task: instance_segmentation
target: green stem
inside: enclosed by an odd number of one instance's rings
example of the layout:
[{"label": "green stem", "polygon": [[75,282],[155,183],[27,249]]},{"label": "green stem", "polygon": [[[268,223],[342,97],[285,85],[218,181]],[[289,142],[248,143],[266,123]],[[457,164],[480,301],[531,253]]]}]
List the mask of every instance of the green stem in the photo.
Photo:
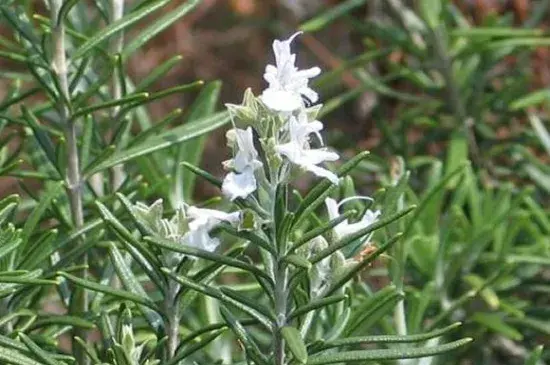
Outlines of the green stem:
[{"label": "green stem", "polygon": [[[121,70],[116,66],[113,73],[112,92],[113,101],[122,98],[123,89],[120,80],[123,75],[120,75]],[[122,18],[124,10],[124,0],[111,0],[110,4],[111,6],[111,18],[110,20],[112,24]],[[112,168],[113,175],[112,188],[114,192],[121,186],[125,178],[124,166],[122,165],[117,165]],[[113,38],[112,48],[112,52],[119,55],[122,51],[124,42],[124,34],[120,32]],[[111,115],[114,121],[120,110],[120,106],[113,107]]]},{"label": "green stem", "polygon": [[276,319],[275,326],[276,328],[274,345],[275,365],[281,365],[285,364],[285,344],[281,334],[281,329],[286,325],[287,319],[287,306],[288,292],[287,288],[288,280],[288,271],[285,264],[281,261],[278,261],[277,266],[278,266],[275,277],[275,290],[274,294],[275,298],[275,307]]},{"label": "green stem", "polygon": [[285,342],[281,330],[286,325],[287,321],[288,281],[288,268],[283,259],[287,249],[286,244],[282,245],[277,240],[278,235],[277,229],[281,222],[275,222],[276,217],[276,211],[278,202],[277,200],[278,178],[276,169],[270,168],[270,179],[269,186],[271,222],[272,232],[272,244],[275,249],[272,257],[275,265],[273,279],[275,287],[274,292],[274,300],[276,319],[273,324],[274,330],[274,355],[275,365],[283,365],[286,363],[285,354]]},{"label": "green stem", "polygon": [[[70,118],[70,98],[68,76],[68,64],[66,56],[65,31],[63,18],[58,20],[63,0],[50,0],[53,47],[53,53],[52,68],[59,85],[61,94],[57,101],[57,108],[61,121],[65,127],[65,138],[67,142],[67,172],[66,181],[71,213],[74,226],[77,230],[82,227],[84,223],[82,195],[82,181],[80,172],[77,137],[76,121]],[[75,305],[71,306],[76,314],[83,315],[88,311],[88,298],[85,290],[77,289],[74,297]],[[84,365],[89,364],[89,359],[83,348],[74,341],[73,347],[77,363]],[[87,331],[80,329],[76,329],[74,335],[87,342]],[[84,280],[87,276],[87,270],[83,269],[79,274]],[[81,264],[87,265],[88,259],[86,253],[82,258]],[[77,244],[83,244],[82,239],[78,239]]]},{"label": "green stem", "polygon": [[164,300],[164,307],[167,319],[165,324],[167,339],[167,361],[173,358],[180,343],[179,328],[179,324],[181,316],[180,313],[180,307],[177,299],[177,295],[181,287],[180,284],[171,281]]},{"label": "green stem", "polygon": [[[406,260],[407,259],[406,254],[405,240],[400,240],[394,247],[394,257],[392,275],[392,281],[399,293],[404,295],[404,280]],[[397,334],[404,337],[408,333],[405,308],[403,299],[396,304],[394,311],[394,321]],[[398,185],[400,180],[403,178],[404,170],[404,166],[402,165],[399,172],[392,176],[392,182],[394,186]],[[404,194],[401,194],[397,201],[396,208],[397,212],[403,210],[405,205],[404,198]],[[398,364],[402,365],[410,363],[409,359],[398,359]]]}]

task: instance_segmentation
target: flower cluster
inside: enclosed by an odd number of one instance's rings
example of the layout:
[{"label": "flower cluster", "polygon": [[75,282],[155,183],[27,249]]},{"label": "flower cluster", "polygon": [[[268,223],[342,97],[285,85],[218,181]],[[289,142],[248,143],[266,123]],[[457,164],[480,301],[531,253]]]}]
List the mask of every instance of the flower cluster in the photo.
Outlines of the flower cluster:
[{"label": "flower cluster", "polygon": [[[163,200],[159,199],[149,206],[140,202],[136,203],[133,208],[133,212],[137,219],[148,233],[174,242],[180,244],[212,252],[219,246],[219,239],[214,237],[210,236],[210,232],[221,223],[225,222],[235,226],[239,224],[241,219],[241,212],[236,212],[228,213],[217,210],[200,208],[183,203],[176,211],[171,219],[163,218]],[[170,267],[176,265],[182,258],[182,254],[171,254],[165,257],[165,264]],[[190,256],[189,258],[193,259],[196,257]]]},{"label": "flower cluster", "polygon": [[[246,91],[241,105],[227,104],[234,127],[227,132],[228,146],[234,151],[233,158],[223,163],[228,172],[222,184],[222,194],[231,201],[249,198],[260,215],[269,220],[273,220],[273,211],[265,211],[264,207],[273,208],[275,192],[278,185],[287,184],[293,169],[305,170],[338,184],[339,180],[337,175],[320,165],[325,162],[338,160],[339,156],[325,147],[320,133],[323,128],[323,123],[316,119],[322,105],[311,105],[319,100],[317,93],[309,87],[309,80],[321,73],[318,67],[302,70],[296,68],[296,55],[291,52],[291,43],[300,33],[296,33],[286,40],[274,40],[275,65],[266,66],[264,77],[269,86],[257,98],[250,90]],[[219,240],[209,234],[221,222],[232,224],[240,230],[256,229],[260,218],[247,209],[231,213],[210,209],[204,209],[182,204],[170,219],[163,217],[162,199],[148,206],[138,202],[134,208],[134,214],[148,232],[176,243],[212,252],[219,246]],[[338,251],[334,255],[321,260],[313,267],[312,292],[316,296],[328,285],[334,271],[349,261],[342,252]],[[351,223],[347,219],[334,226],[332,239],[340,240],[371,225],[378,219],[379,211],[367,210],[358,222]],[[351,199],[371,200],[366,197],[351,197],[338,202],[328,197],[325,202],[329,219],[333,220],[340,215],[340,207]],[[324,237],[318,237],[307,245],[306,258],[324,249],[329,245]],[[173,253],[163,258],[168,266],[175,266],[181,259],[183,255]],[[361,244],[369,241],[371,237],[361,237]]]},{"label": "flower cluster", "polygon": [[[232,117],[234,127],[228,134],[228,145],[234,149],[234,158],[224,163],[225,168],[229,170],[223,182],[222,193],[231,200],[247,197],[258,189],[258,180],[274,185],[287,179],[293,166],[328,179],[336,185],[339,178],[332,172],[320,166],[324,162],[337,160],[339,155],[322,147],[312,149],[311,135],[316,136],[317,143],[322,146],[323,142],[319,132],[323,129],[323,124],[315,119],[321,106],[309,106],[318,101],[318,94],[308,86],[309,80],[320,74],[321,70],[317,67],[299,71],[296,65],[296,55],[291,52],[291,43],[301,33],[296,33],[284,41],[274,40],[273,47],[275,58],[275,65],[267,65],[263,78],[268,82],[268,86],[258,98],[248,90],[241,105],[227,105]],[[264,159],[260,161],[260,155],[254,143],[255,133],[262,149]]]}]

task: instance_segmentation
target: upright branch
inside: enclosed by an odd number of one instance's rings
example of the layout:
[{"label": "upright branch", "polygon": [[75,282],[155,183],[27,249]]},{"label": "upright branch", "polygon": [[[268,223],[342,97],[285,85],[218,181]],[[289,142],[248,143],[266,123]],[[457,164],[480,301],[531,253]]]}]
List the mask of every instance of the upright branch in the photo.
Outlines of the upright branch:
[{"label": "upright branch", "polygon": [[[162,200],[158,201],[149,206],[138,202],[133,208],[136,218],[154,235],[178,244],[212,252],[219,246],[218,239],[210,236],[210,231],[223,222],[226,230],[246,231],[245,240],[253,236],[261,248],[264,272],[254,272],[269,299],[269,309],[249,304],[247,300],[213,289],[207,293],[223,302],[222,297],[230,303],[240,302],[245,310],[272,332],[271,352],[266,354],[247,336],[239,323],[222,311],[224,317],[244,346],[248,356],[256,363],[271,363],[275,365],[286,365],[296,361],[307,363],[307,349],[304,341],[313,320],[313,311],[307,313],[305,320],[298,323],[291,317],[297,312],[293,305],[291,291],[293,280],[304,268],[296,262],[311,263],[311,272],[308,297],[312,301],[321,301],[337,290],[343,298],[346,283],[332,287],[333,273],[348,264],[357,265],[355,259],[349,259],[337,248],[327,253],[329,245],[323,236],[315,236],[300,244],[301,250],[292,241],[293,233],[303,220],[294,217],[288,208],[288,187],[292,181],[293,173],[307,171],[328,180],[322,183],[328,187],[339,184],[339,176],[322,166],[323,162],[339,160],[339,155],[325,147],[320,133],[324,124],[316,119],[322,105],[312,105],[318,101],[318,94],[308,86],[309,79],[320,74],[321,70],[317,67],[301,70],[296,67],[296,55],[291,52],[291,43],[300,33],[296,33],[287,40],[274,40],[275,65],[267,65],[264,76],[269,85],[260,96],[255,96],[250,89],[246,90],[242,105],[226,104],[234,127],[226,133],[228,145],[233,151],[233,158],[223,163],[227,173],[221,185],[223,195],[241,207],[240,211],[228,213],[212,209],[196,208],[181,201],[172,219],[163,218]],[[360,200],[372,201],[370,197],[352,196],[338,202],[326,196],[325,202],[329,218],[334,222],[332,236],[335,245],[343,242],[342,247],[354,240],[359,251],[370,241],[371,232],[366,229],[376,222],[381,212],[366,209],[358,221],[351,223],[347,220],[348,214],[341,215],[340,208],[344,203]],[[177,291],[181,288],[169,286],[164,292],[165,327],[167,335],[168,358],[172,357],[178,345],[179,308]],[[169,254],[162,257],[165,272],[183,271],[183,275],[188,274],[194,265],[194,256],[178,250],[179,254]],[[183,255],[186,261],[182,264]]]},{"label": "upright branch", "polygon": [[[57,101],[57,109],[61,122],[64,127],[64,133],[67,144],[67,165],[66,184],[73,224],[76,229],[82,227],[84,223],[82,195],[82,183],[80,171],[78,150],[77,145],[77,130],[76,121],[71,118],[70,111],[71,97],[70,97],[68,77],[68,64],[66,52],[66,42],[64,21],[61,17],[61,8],[63,4],[63,0],[51,0],[50,3],[53,45],[52,56],[53,54],[52,67],[53,74],[57,81],[59,87]],[[70,306],[80,313],[86,313],[88,310],[88,302],[85,290],[78,290],[74,298],[77,304]],[[77,360],[78,364],[87,364],[88,358],[84,351],[78,351],[81,347],[75,343]],[[79,331],[75,331],[75,335],[85,340],[87,336],[85,332]],[[84,278],[87,274],[86,269],[82,269],[81,276]],[[82,259],[85,266],[87,263],[87,257],[85,254]],[[81,240],[78,241],[80,245]]]},{"label": "upright branch", "polygon": [[[120,67],[115,67],[112,80],[112,96],[113,100],[117,100],[124,96],[123,91],[122,79],[124,78],[124,75],[119,75],[122,71]],[[111,8],[110,15],[110,20],[112,24],[122,18],[124,11],[124,0],[111,0],[110,3]],[[112,185],[113,191],[116,191],[123,183],[125,175],[122,163],[113,167],[113,178]],[[124,42],[124,33],[120,30],[113,38],[111,46],[112,53],[120,57]],[[113,119],[119,114],[120,106],[113,107],[111,115]]]},{"label": "upright branch", "polygon": [[[269,237],[272,248],[264,258],[264,263],[270,274],[273,284],[273,327],[272,357],[275,365],[289,364],[291,358],[287,354],[285,333],[299,333],[289,322],[289,307],[290,299],[289,284],[291,273],[291,268],[285,259],[288,253],[289,238],[286,229],[289,223],[286,191],[291,179],[291,173],[297,170],[308,171],[320,177],[329,179],[334,185],[339,183],[338,175],[320,166],[324,162],[337,160],[339,155],[325,148],[320,133],[324,125],[316,119],[322,105],[312,105],[318,101],[318,94],[308,86],[309,79],[319,75],[321,70],[317,67],[299,71],[295,64],[297,56],[291,52],[291,43],[300,33],[296,33],[286,40],[274,40],[273,47],[275,58],[275,65],[267,65],[264,76],[269,85],[259,97],[255,97],[250,90],[246,91],[242,105],[227,104],[235,128],[228,132],[228,144],[234,149],[234,158],[224,163],[228,172],[222,184],[222,193],[231,200],[246,199],[251,207],[259,206],[268,207],[267,212],[256,212],[270,223],[265,226],[265,236]],[[318,286],[313,288],[312,294],[322,296],[321,283],[326,283],[326,279],[320,279]],[[254,135],[258,136],[264,159],[260,159],[254,140]],[[313,148],[312,135],[316,137],[321,148]],[[327,266],[325,259],[321,265]],[[328,273],[323,271],[322,276]]]}]

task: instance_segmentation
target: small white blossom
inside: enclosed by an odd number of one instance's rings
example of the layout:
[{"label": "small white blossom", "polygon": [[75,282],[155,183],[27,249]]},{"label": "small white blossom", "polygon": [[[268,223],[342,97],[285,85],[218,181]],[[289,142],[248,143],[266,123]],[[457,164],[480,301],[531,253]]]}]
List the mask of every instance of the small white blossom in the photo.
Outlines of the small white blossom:
[{"label": "small white blossom", "polygon": [[232,201],[239,197],[244,198],[256,190],[257,186],[255,175],[255,170],[263,165],[258,159],[258,153],[254,146],[252,128],[249,127],[245,130],[236,128],[234,129],[237,148],[237,152],[234,158],[228,163],[234,171],[228,173],[223,182],[222,187],[222,193]]},{"label": "small white blossom", "polygon": [[[152,234],[172,241],[176,243],[212,252],[219,246],[219,239],[210,236],[211,230],[221,223],[226,222],[232,225],[236,226],[240,223],[241,217],[241,211],[229,213],[212,209],[204,209],[188,205],[184,203],[176,210],[176,214],[170,218],[162,218],[163,210],[162,199],[159,199],[150,206],[138,202],[134,207],[133,211],[139,221],[150,230]],[[178,264],[184,255],[176,252],[168,252],[164,257],[165,265],[172,267]],[[191,255],[189,259],[195,259]]]},{"label": "small white blossom", "polygon": [[[336,226],[333,229],[337,239],[341,239],[367,227],[368,227],[378,220],[381,213],[379,210],[373,211],[369,209],[364,214],[360,221],[351,224],[347,219],[343,221]],[[371,198],[359,196],[356,196],[345,199],[338,203],[333,198],[326,198],[325,202],[329,218],[331,220],[335,219],[340,216],[339,209],[342,204],[353,199],[358,199],[371,200]]]},{"label": "small white blossom", "polygon": [[311,149],[309,143],[309,135],[313,133],[319,136],[319,131],[323,129],[323,124],[318,121],[308,122],[304,123],[301,116],[297,118],[291,115],[288,126],[290,138],[289,143],[280,144],[276,146],[276,151],[287,158],[293,163],[304,169],[309,171],[320,177],[325,177],[335,184],[339,184],[337,175],[330,171],[316,165],[326,161],[334,161],[339,158],[338,154],[327,150],[325,148]]},{"label": "small white blossom", "polygon": [[269,83],[269,87],[262,93],[261,100],[272,110],[284,112],[291,112],[303,106],[302,94],[314,104],[318,99],[318,94],[308,86],[309,79],[319,75],[321,71],[319,67],[315,67],[304,70],[299,70],[295,65],[296,55],[291,52],[290,47],[292,40],[302,32],[297,32],[285,41],[274,40],[273,45],[273,49],[275,56],[275,66],[270,64],[265,67],[264,79]]},{"label": "small white blossom", "polygon": [[240,220],[240,212],[236,212],[228,213],[221,211],[210,209],[204,209],[191,206],[187,206],[185,209],[187,215],[190,219],[189,224],[189,231],[181,238],[181,242],[186,245],[207,251],[212,252],[219,246],[219,239],[211,237],[209,234],[212,229],[222,222],[226,222],[236,226]]}]

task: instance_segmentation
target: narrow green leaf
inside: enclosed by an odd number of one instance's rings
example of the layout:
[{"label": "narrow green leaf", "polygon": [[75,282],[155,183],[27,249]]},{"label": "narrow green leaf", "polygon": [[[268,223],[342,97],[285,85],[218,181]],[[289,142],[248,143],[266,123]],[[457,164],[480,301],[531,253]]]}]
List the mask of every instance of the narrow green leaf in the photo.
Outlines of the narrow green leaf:
[{"label": "narrow green leaf", "polygon": [[[98,201],[96,201],[96,205],[104,221],[115,233],[126,246],[128,251],[149,277],[162,292],[164,292],[165,282],[160,271],[160,262],[153,253],[138,240],[131,233],[106,207]],[[117,193],[117,198],[120,200],[127,211],[134,220],[137,220],[133,213],[130,202],[121,194]]]},{"label": "narrow green leaf", "polygon": [[53,166],[57,166],[56,162],[56,158],[54,145],[50,137],[42,129],[38,120],[34,114],[30,110],[23,106],[22,107],[22,111],[25,119],[28,125],[33,131],[33,135],[37,142],[39,144],[48,160],[52,163]]},{"label": "narrow green leaf", "polygon": [[230,287],[220,286],[219,289],[222,293],[226,295],[232,299],[255,310],[265,316],[269,318],[273,321],[275,321],[275,316],[269,310],[256,300],[250,298],[243,295],[235,290],[232,290]]},{"label": "narrow green leaf", "polygon": [[316,365],[336,363],[345,363],[355,361],[359,361],[363,362],[369,361],[392,360],[418,358],[433,356],[453,351],[472,342],[472,338],[466,338],[442,345],[429,347],[411,348],[380,349],[374,350],[367,350],[347,351],[330,354],[312,356],[307,363],[309,365]]},{"label": "narrow green leaf", "polygon": [[9,98],[9,99],[3,101],[0,105],[0,112],[2,112],[6,111],[9,107],[22,101],[28,97],[33,95],[39,92],[41,88],[32,88],[30,89],[25,91]]},{"label": "narrow green leaf", "polygon": [[340,17],[349,13],[353,9],[357,7],[361,6],[367,2],[366,0],[348,0],[340,3],[339,5],[331,7],[330,9],[310,20],[300,26],[300,30],[307,32],[312,32],[320,30],[324,28],[331,23]]},{"label": "narrow green leaf", "polygon": [[109,158],[115,153],[116,149],[115,145],[110,145],[102,149],[102,150],[99,155],[92,160],[89,164],[85,165],[84,169],[83,170],[83,174],[87,174],[87,170],[88,171],[99,165],[103,162],[107,160]]},{"label": "narrow green leaf", "polygon": [[83,318],[74,316],[66,315],[59,315],[50,314],[46,315],[39,316],[37,320],[29,327],[29,331],[46,327],[51,326],[68,326],[81,328],[88,329],[93,329],[96,327],[94,322],[89,321]]},{"label": "narrow green leaf", "polygon": [[219,226],[220,229],[237,238],[248,240],[252,243],[257,245],[270,253],[275,254],[276,250],[271,244],[261,237],[256,234],[252,232],[246,231],[239,231],[230,225],[221,223]]},{"label": "narrow green leaf", "polygon": [[254,339],[248,333],[243,326],[223,304],[220,304],[220,312],[222,316],[241,343],[244,347],[247,354],[255,363],[260,364],[268,365],[269,363],[265,356],[258,347]]},{"label": "narrow green leaf", "polygon": [[124,48],[122,52],[123,57],[126,58],[144,45],[158,34],[170,26],[195,8],[202,0],[190,0],[174,9],[172,9],[160,18],[144,29],[141,29],[139,35],[130,41]]},{"label": "narrow green leaf", "polygon": [[349,210],[342,214],[336,218],[331,220],[325,224],[310,231],[298,239],[296,243],[289,249],[289,253],[295,252],[295,250],[311,240],[316,237],[322,235],[332,229],[340,223],[357,214],[357,210]]},{"label": "narrow green leaf", "polygon": [[[221,89],[221,82],[217,81],[210,83],[203,88],[197,98],[190,107],[190,111],[186,123],[193,123],[214,113],[216,105],[218,101]],[[174,174],[175,180],[175,191],[174,196],[176,201],[184,200],[188,201],[192,199],[196,178],[195,174],[184,174],[184,166],[176,164]],[[206,139],[205,135],[180,145],[176,153],[177,161],[185,161],[194,166],[198,166],[201,160],[203,150]]]},{"label": "narrow green leaf", "polygon": [[120,19],[110,24],[98,32],[83,44],[73,53],[72,58],[77,59],[83,56],[96,46],[105,40],[147,16],[156,11],[162,8],[171,1],[169,0],[160,0],[152,2],[146,6],[140,7],[139,9],[124,16]]},{"label": "narrow green leaf", "polygon": [[442,4],[442,0],[422,0],[419,2],[420,12],[424,20],[430,28],[434,30],[438,28],[441,21],[440,16],[441,18]]},{"label": "narrow green leaf", "polygon": [[336,295],[332,296],[327,296],[320,299],[316,299],[309,303],[303,306],[298,308],[292,312],[289,316],[289,320],[300,316],[311,311],[319,309],[347,299],[349,297],[346,295]]},{"label": "narrow green leaf", "polygon": [[423,342],[433,338],[440,337],[454,330],[462,325],[462,323],[458,322],[446,327],[429,332],[411,335],[385,335],[365,336],[361,336],[342,338],[327,342],[321,345],[323,349],[342,346],[372,344],[406,343]]},{"label": "narrow green leaf", "polygon": [[[143,288],[134,274],[128,266],[122,255],[116,246],[112,242],[109,246],[109,252],[113,266],[114,266],[118,276],[126,289],[142,297],[149,297]],[[162,318],[157,313],[145,307],[139,309],[144,313],[147,320],[154,330],[158,330],[163,326]]]},{"label": "narrow green leaf", "polygon": [[443,190],[454,178],[460,174],[462,174],[469,165],[469,162],[465,162],[465,163],[458,167],[453,171],[447,174],[444,179],[438,182],[438,184],[431,189],[422,200],[411,218],[407,223],[407,226],[404,233],[405,238],[410,233],[416,221],[420,216],[424,209],[426,209],[433,198],[437,197],[441,190]]},{"label": "narrow green leaf", "polygon": [[[302,201],[295,213],[294,226],[299,223],[307,209],[309,212],[312,208],[314,209],[322,203],[319,198],[333,185],[329,180],[325,179],[319,182],[316,186],[312,188]],[[362,161],[368,157],[370,153],[367,151],[363,151],[345,163],[338,169],[337,174],[340,177],[344,176],[352,170]]]},{"label": "narrow green leaf", "polygon": [[[532,126],[540,140],[549,157],[550,155],[550,134],[541,121],[539,117],[533,114],[529,114],[529,119]],[[550,98],[550,93],[549,96]]]},{"label": "narrow green leaf", "polygon": [[0,360],[5,361],[6,364],[29,365],[44,365],[44,363],[36,361],[18,351],[10,349],[3,347],[5,348],[0,348]]},{"label": "narrow green leaf", "polygon": [[[468,163],[468,149],[469,151],[468,141],[467,137],[463,131],[458,132],[454,132],[451,137],[447,150],[447,154],[445,166],[445,173],[449,174],[455,171],[463,165]],[[450,188],[455,188],[461,177],[456,176],[456,178],[450,181],[449,184]]]},{"label": "narrow green leaf", "polygon": [[161,150],[197,137],[213,130],[225,124],[229,121],[229,116],[225,111],[200,120],[190,125],[183,125],[147,140],[141,144],[125,150],[116,153],[98,166],[88,172],[88,176],[100,171],[145,155]]},{"label": "narrow green leaf", "polygon": [[505,323],[502,317],[498,314],[488,313],[483,313],[479,312],[471,316],[471,320],[480,324],[491,330],[500,334],[512,340],[517,341],[521,341],[523,338],[523,334],[513,327]]},{"label": "narrow green leaf", "polygon": [[541,359],[544,347],[543,345],[539,345],[534,349],[526,360],[524,364],[525,365],[537,365]]},{"label": "narrow green leaf", "polygon": [[510,103],[510,110],[515,111],[535,106],[542,103],[550,101],[550,91],[547,88],[539,90],[530,93],[520,98],[515,100]]},{"label": "narrow green leaf", "polygon": [[58,27],[60,25],[65,21],[65,19],[70,11],[80,0],[66,0],[68,1],[64,1],[59,11],[57,21],[56,23]]},{"label": "narrow green leaf", "polygon": [[30,238],[43,215],[46,211],[50,205],[53,199],[61,192],[62,184],[60,183],[52,183],[47,186],[46,191],[41,197],[39,204],[35,208],[32,212],[27,218],[23,227],[21,237],[27,246]]},{"label": "narrow green leaf", "polygon": [[146,306],[158,312],[159,311],[156,305],[150,298],[135,294],[130,292],[112,288],[111,286],[105,285],[100,284],[74,276],[65,272],[58,272],[57,274],[78,285],[84,288],[98,292],[104,293],[120,299],[125,300]]},{"label": "narrow green leaf", "polygon": [[72,115],[72,119],[76,119],[84,115],[86,115],[99,110],[112,108],[118,106],[122,106],[127,104],[143,102],[148,101],[150,97],[149,93],[144,92],[142,93],[131,94],[116,100],[112,100],[89,106],[83,107],[75,111],[76,112]]},{"label": "narrow green leaf", "polygon": [[308,270],[312,267],[312,265],[309,260],[302,256],[294,254],[289,254],[291,255],[286,255],[283,259],[283,261],[290,263],[295,266],[303,269]]},{"label": "narrow green leaf", "polygon": [[174,357],[165,363],[165,365],[173,365],[180,364],[182,359],[184,359],[189,356],[203,348],[223,333],[226,331],[222,329],[213,332],[209,335],[205,336],[201,341],[196,342],[189,346],[178,351]]},{"label": "narrow green leaf", "polygon": [[488,44],[485,48],[487,50],[500,50],[508,48],[514,49],[520,47],[548,47],[550,44],[550,38],[546,37],[519,37],[515,38],[512,38],[495,41]]},{"label": "narrow green leaf", "polygon": [[181,166],[187,169],[197,175],[203,178],[213,185],[221,189],[222,185],[222,181],[221,181],[212,175],[198,167],[192,165],[187,162],[183,162],[182,161]]},{"label": "narrow green leaf", "polygon": [[[184,85],[180,85],[160,91],[159,92],[151,93],[145,101],[146,103],[150,103],[163,98],[174,94],[192,90],[203,85],[204,85],[204,81],[200,80]],[[129,106],[128,110],[144,103],[138,101],[134,104]],[[123,110],[121,113],[123,115],[127,112]]]},{"label": "narrow green leaf", "polygon": [[174,110],[169,113],[161,120],[155,123],[149,128],[144,130],[138,134],[128,141],[128,147],[130,148],[136,145],[138,145],[158,134],[162,131],[166,129],[169,125],[171,123],[181,116],[183,112],[182,109],[179,108]]},{"label": "narrow green leaf", "polygon": [[24,241],[18,237],[10,242],[1,246],[0,249],[0,259],[12,252],[15,249]]},{"label": "narrow green leaf", "polygon": [[270,276],[263,271],[259,269],[254,265],[248,263],[211,252],[188,246],[176,244],[171,241],[157,237],[144,237],[145,241],[163,248],[190,256],[202,258],[214,262],[218,262],[231,267],[235,267],[251,273],[267,280],[272,283]]},{"label": "narrow green leaf", "polygon": [[403,294],[398,292],[393,286],[390,286],[382,290],[381,290],[361,304],[360,308],[356,309],[349,323],[344,332],[344,335],[347,336],[353,333],[357,330],[366,331],[376,323],[381,320],[383,316],[389,313],[394,309],[396,304],[404,298]]},{"label": "narrow green leaf", "polygon": [[0,58],[4,58],[12,61],[24,63],[28,62],[28,58],[25,55],[21,54],[11,51],[0,51]]},{"label": "narrow green leaf", "polygon": [[158,80],[168,72],[178,63],[184,58],[180,55],[176,55],[159,65],[155,67],[155,69],[148,75],[142,79],[136,87],[136,92],[140,92],[146,90]]},{"label": "narrow green leaf", "polygon": [[18,336],[31,352],[45,364],[43,365],[64,365],[55,359],[49,354],[45,351],[28,337],[24,333],[20,332]]},{"label": "narrow green leaf", "polygon": [[7,273],[0,273],[0,283],[11,284],[20,284],[43,285],[56,285],[58,284],[55,280],[39,279],[23,276],[10,276],[4,275]]},{"label": "narrow green leaf", "polygon": [[212,297],[230,305],[250,315],[261,323],[267,329],[271,330],[272,324],[268,318],[256,310],[226,295],[219,289],[202,284],[194,282],[188,278],[181,275],[177,275],[171,272],[169,269],[163,268],[163,272],[172,278],[180,284],[184,286],[208,296]]},{"label": "narrow green leaf", "polygon": [[308,357],[307,349],[299,331],[295,328],[290,326],[285,326],[280,330],[282,336],[285,340],[291,353],[293,354],[295,359],[298,363],[303,364],[307,363]]},{"label": "narrow green leaf", "polygon": [[513,27],[489,27],[475,26],[477,27],[465,28],[460,28],[458,27],[450,31],[450,35],[456,37],[480,38],[495,37],[501,37],[505,38],[514,37],[535,37],[544,35],[544,29],[532,29]]}]

